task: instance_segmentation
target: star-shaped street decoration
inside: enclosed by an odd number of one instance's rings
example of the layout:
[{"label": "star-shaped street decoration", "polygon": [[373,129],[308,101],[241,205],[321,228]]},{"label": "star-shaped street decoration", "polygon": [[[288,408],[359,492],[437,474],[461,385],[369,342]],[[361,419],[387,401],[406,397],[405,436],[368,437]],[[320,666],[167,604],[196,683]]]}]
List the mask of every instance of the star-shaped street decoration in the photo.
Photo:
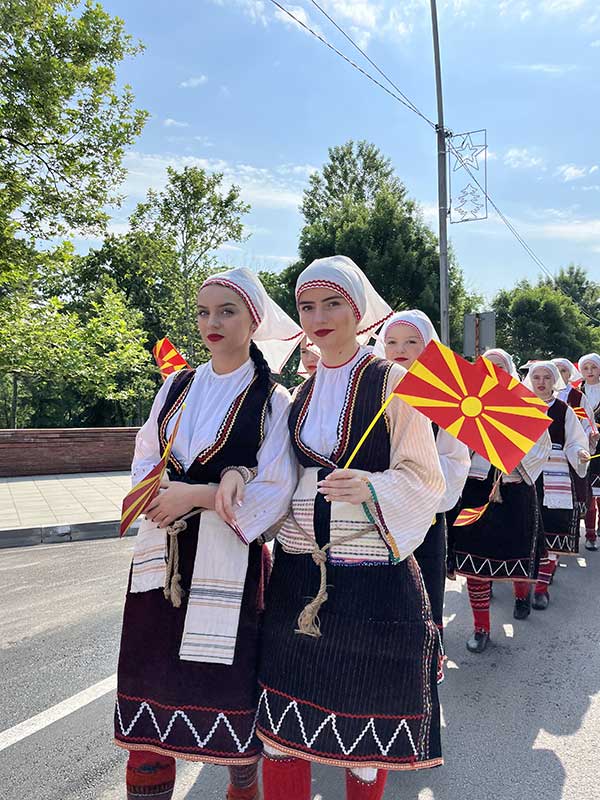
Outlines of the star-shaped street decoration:
[{"label": "star-shaped street decoration", "polygon": [[456,171],[461,168],[467,166],[471,166],[477,170],[479,170],[478,156],[486,150],[486,145],[474,145],[470,134],[466,134],[459,146],[454,148],[455,160],[453,171]]}]

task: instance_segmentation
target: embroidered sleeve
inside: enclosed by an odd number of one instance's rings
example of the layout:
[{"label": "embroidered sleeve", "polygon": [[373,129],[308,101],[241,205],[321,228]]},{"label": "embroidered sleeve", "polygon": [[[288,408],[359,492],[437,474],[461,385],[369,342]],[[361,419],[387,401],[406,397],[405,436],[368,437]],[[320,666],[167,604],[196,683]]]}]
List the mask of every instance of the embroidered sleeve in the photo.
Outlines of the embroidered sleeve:
[{"label": "embroidered sleeve", "polygon": [[[394,398],[386,412],[390,427],[390,468],[384,472],[370,474],[369,481],[372,488],[371,499],[366,505],[365,513],[369,512],[390,552],[390,559],[403,560],[421,544],[435,517],[445,492],[445,484],[430,421],[398,398]],[[388,378],[387,395],[391,393],[404,371],[400,368],[393,367]]]},{"label": "embroidered sleeve", "polygon": [[136,485],[158,462],[161,456],[158,435],[158,417],[167,397],[172,380],[176,373],[172,373],[165,381],[155,396],[149,416],[147,420],[137,433],[135,443],[134,455],[131,470],[132,485]]}]

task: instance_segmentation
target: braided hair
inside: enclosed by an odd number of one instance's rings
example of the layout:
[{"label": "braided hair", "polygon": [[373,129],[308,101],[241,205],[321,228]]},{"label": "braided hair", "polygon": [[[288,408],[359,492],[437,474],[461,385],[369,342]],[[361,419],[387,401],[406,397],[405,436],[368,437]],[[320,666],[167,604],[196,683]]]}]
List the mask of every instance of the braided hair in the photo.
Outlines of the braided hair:
[{"label": "braided hair", "polygon": [[270,394],[272,385],[271,370],[262,352],[252,339],[249,348],[249,354],[254,364],[258,387],[263,390],[265,399],[267,400],[267,412],[271,413],[271,403]]}]

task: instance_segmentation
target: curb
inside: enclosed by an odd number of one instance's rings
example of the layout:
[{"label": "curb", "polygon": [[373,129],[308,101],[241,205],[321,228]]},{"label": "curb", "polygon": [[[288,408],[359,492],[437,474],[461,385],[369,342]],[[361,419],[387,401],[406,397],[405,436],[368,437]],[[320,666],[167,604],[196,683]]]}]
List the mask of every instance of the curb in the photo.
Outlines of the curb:
[{"label": "curb", "polygon": [[[0,530],[0,549],[45,544],[93,540],[98,539],[119,538],[120,521],[105,521],[43,526],[24,528]],[[125,536],[134,536],[137,532],[138,524],[134,523]]]}]

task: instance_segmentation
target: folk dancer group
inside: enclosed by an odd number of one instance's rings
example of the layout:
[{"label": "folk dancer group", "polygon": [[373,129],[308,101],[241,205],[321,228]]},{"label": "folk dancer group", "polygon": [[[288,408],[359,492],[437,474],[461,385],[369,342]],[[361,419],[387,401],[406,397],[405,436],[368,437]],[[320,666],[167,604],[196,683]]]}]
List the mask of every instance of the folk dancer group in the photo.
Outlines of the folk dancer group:
[{"label": "folk dancer group", "polygon": [[[511,474],[498,477],[494,467],[398,398],[382,414],[347,470],[344,466],[376,413],[436,333],[428,317],[418,310],[394,312],[349,257],[317,259],[300,274],[295,288],[299,326],[269,297],[255,274],[242,267],[211,276],[197,292],[198,328],[211,359],[200,367],[176,372],[165,381],[137,438],[131,477],[135,485],[161,458],[175,429],[165,483],[146,511],[136,538],[124,610],[115,714],[115,742],[129,753],[126,771],[127,798],[172,798],[177,759],[219,764],[229,768],[228,800],[258,799],[258,761],[262,760],[263,800],[310,800],[312,762],[345,768],[348,800],[381,800],[389,770],[418,770],[442,764],[438,691],[443,662],[443,602],[446,573],[465,575],[476,625],[468,650],[481,653],[489,641],[489,602],[492,580],[514,581],[516,618],[548,605],[548,588],[558,555],[577,552],[579,516],[586,506],[586,547],[596,549],[600,469],[587,470],[600,419],[600,355],[589,354],[578,361],[584,383],[574,390],[579,373],[567,359],[534,363],[527,378],[528,387],[547,402],[552,426]],[[301,341],[301,384],[292,395],[272,378]],[[492,495],[488,512],[471,527],[452,528],[459,509],[481,505]],[[516,376],[511,357],[501,349],[485,354],[499,367]]]}]

